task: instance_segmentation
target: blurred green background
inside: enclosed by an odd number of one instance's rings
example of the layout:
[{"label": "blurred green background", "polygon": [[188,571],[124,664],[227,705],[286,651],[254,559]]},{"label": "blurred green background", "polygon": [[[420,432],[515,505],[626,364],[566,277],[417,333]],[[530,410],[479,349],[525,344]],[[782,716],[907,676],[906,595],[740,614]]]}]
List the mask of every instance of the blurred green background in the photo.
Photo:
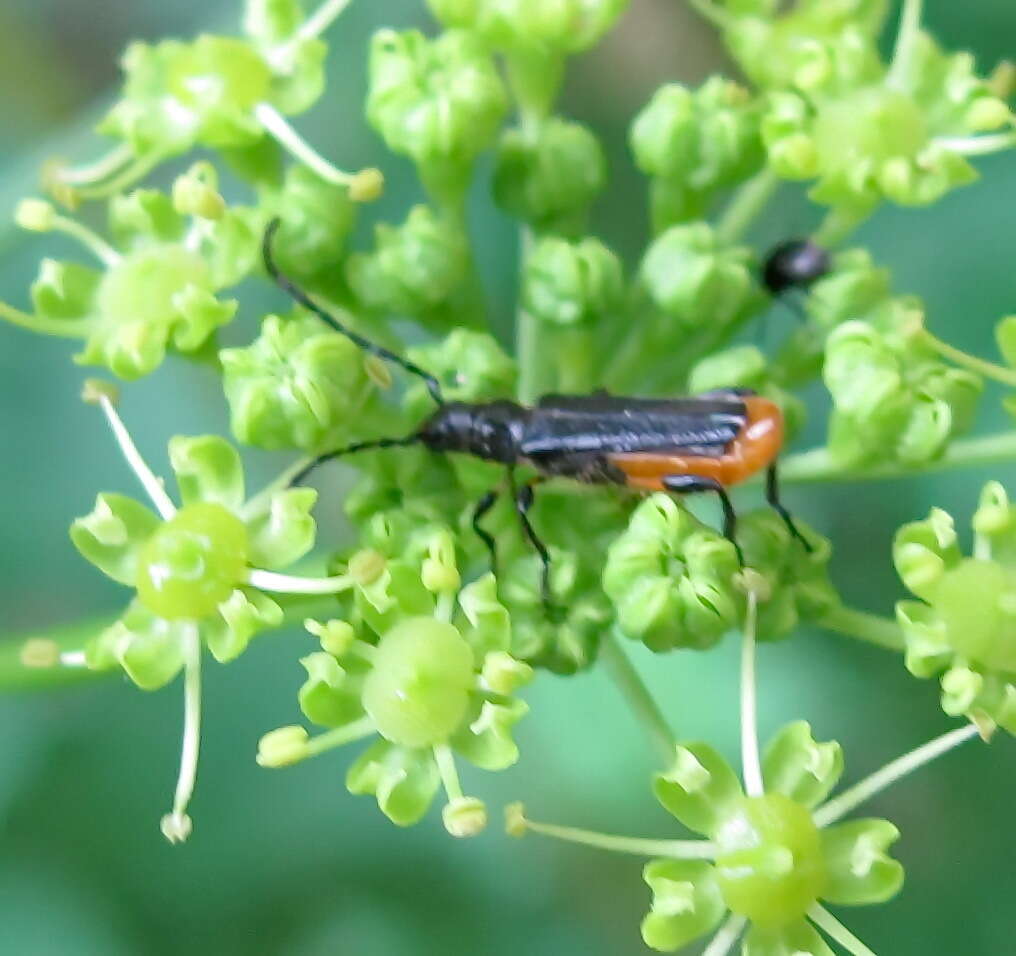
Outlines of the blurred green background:
[{"label": "blurred green background", "polygon": [[[499,807],[523,798],[534,817],[611,831],[666,836],[673,828],[645,786],[652,763],[647,742],[603,674],[539,679],[529,696],[533,711],[521,728],[522,760],[507,774],[468,776],[466,785],[489,800],[495,825],[474,841],[456,842],[444,835],[437,813],[406,833],[387,823],[370,799],[349,797],[341,785],[348,754],[338,753],[283,772],[261,771],[251,759],[262,732],[295,719],[305,635],[264,637],[230,668],[207,667],[205,735],[191,843],[171,848],[157,830],[176,776],[181,704],[178,687],[147,696],[118,678],[45,693],[12,693],[0,698],[0,949],[17,954],[407,954],[643,954],[637,926],[648,900],[638,860],[500,835]],[[99,416],[76,400],[84,372],[69,365],[68,346],[0,326],[0,503],[0,601],[3,633],[14,638],[97,618],[119,607],[123,595],[72,551],[65,530],[101,490],[135,491]],[[34,191],[39,162],[54,153],[87,160],[101,148],[87,133],[117,81],[116,57],[127,40],[230,27],[239,17],[240,0],[2,0],[0,15],[0,296],[22,306],[39,257],[63,252],[62,240],[17,236],[7,218],[17,197]],[[843,916],[882,955],[1012,953],[1016,925],[1014,898],[1016,744],[999,738],[990,749],[974,744],[906,781],[867,808],[898,823],[909,882],[896,902]],[[858,237],[896,271],[898,287],[926,297],[933,330],[976,354],[993,355],[993,321],[1016,308],[1016,162],[1008,155],[982,163],[985,179],[928,210],[882,212]],[[822,633],[803,633],[761,656],[762,732],[792,718],[808,718],[820,740],[835,736],[845,745],[848,783],[949,726],[938,710],[934,683],[913,681],[893,657]],[[644,190],[627,157],[623,138],[628,120],[657,84],[668,79],[698,80],[722,61],[709,32],[676,0],[635,0],[617,32],[573,67],[562,110],[589,122],[607,139],[613,186],[598,206],[596,230],[633,260],[645,233]],[[900,592],[888,558],[893,530],[938,503],[965,520],[987,476],[1014,484],[1015,468],[867,484],[789,490],[791,506],[835,542],[834,578],[851,604],[887,613]],[[381,145],[361,121],[365,42],[374,26],[427,23],[421,0],[359,0],[332,31],[331,94],[299,125],[323,151],[351,168],[377,162]],[[730,641],[714,654],[633,655],[681,735],[706,738],[736,753],[736,660]],[[162,466],[165,440],[175,432],[225,431],[224,403],[214,378],[193,366],[171,360],[153,378],[131,387],[123,409],[143,451]],[[972,49],[984,68],[1016,50],[1016,5],[998,0],[928,0],[927,20],[949,47]],[[478,196],[474,223],[500,329],[512,312],[515,237],[510,224]],[[760,244],[810,228],[816,212],[788,188],[753,237]],[[416,195],[408,164],[386,158],[390,189],[379,210],[394,217]],[[249,340],[259,314],[256,289],[230,334]],[[981,428],[1006,427],[990,389]],[[323,499],[325,518],[340,511],[335,490]],[[254,470],[274,468],[268,456],[253,457]]]}]

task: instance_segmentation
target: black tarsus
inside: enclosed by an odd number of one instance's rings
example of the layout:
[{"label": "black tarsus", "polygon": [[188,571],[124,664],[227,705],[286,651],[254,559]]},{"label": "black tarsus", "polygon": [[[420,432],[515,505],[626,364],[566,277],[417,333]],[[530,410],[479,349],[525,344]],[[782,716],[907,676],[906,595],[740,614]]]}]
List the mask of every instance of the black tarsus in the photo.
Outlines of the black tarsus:
[{"label": "black tarsus", "polygon": [[516,484],[513,471],[509,470],[508,481],[518,517],[527,538],[536,551],[541,561],[541,595],[544,606],[549,611],[552,607],[550,581],[551,559],[548,549],[536,532],[528,516],[528,512],[534,501],[533,487],[543,479],[536,478],[519,487]]},{"label": "black tarsus", "polygon": [[410,361],[367,339],[342,324],[331,314],[316,304],[306,292],[280,271],[274,259],[272,246],[275,235],[281,223],[280,218],[275,218],[267,225],[262,242],[262,254],[266,270],[279,287],[300,304],[315,314],[333,329],[346,337],[366,352],[388,361],[392,362],[423,380],[431,396],[438,405],[443,405],[444,401],[440,384],[435,377]]},{"label": "black tarsus", "polygon": [[474,510],[471,521],[472,527],[475,533],[483,542],[489,551],[491,572],[497,574],[497,554],[496,539],[480,526],[480,521],[487,514],[497,501],[499,494],[498,489],[493,489],[485,494],[478,502]]},{"label": "black tarsus", "polygon": [[744,567],[744,559],[742,551],[736,539],[736,528],[737,520],[736,513],[724,486],[714,478],[695,475],[668,475],[661,480],[666,491],[676,494],[683,494],[703,492],[712,492],[718,496],[724,515],[723,535],[734,545],[739,563]]},{"label": "black tarsus", "polygon": [[409,446],[419,442],[419,436],[413,435],[402,438],[385,438],[357,443],[319,455],[310,462],[290,480],[290,486],[299,485],[314,471],[323,464],[348,454],[369,450]]},{"label": "black tarsus", "polygon": [[794,522],[792,517],[780,500],[777,468],[775,462],[769,466],[766,475],[766,500],[776,512],[780,515],[793,538],[797,540],[809,554],[813,552],[813,547],[801,533]]}]

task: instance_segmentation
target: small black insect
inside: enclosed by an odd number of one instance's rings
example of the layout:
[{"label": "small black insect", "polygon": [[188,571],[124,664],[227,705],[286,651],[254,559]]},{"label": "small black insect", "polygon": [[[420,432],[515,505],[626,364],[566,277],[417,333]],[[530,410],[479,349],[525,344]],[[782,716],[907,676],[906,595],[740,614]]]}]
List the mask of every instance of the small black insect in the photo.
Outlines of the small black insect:
[{"label": "small black insect", "polygon": [[831,258],[829,252],[809,239],[793,239],[781,243],[771,250],[763,263],[762,274],[763,285],[777,298],[792,289],[807,290],[811,285],[829,273],[831,266]]}]

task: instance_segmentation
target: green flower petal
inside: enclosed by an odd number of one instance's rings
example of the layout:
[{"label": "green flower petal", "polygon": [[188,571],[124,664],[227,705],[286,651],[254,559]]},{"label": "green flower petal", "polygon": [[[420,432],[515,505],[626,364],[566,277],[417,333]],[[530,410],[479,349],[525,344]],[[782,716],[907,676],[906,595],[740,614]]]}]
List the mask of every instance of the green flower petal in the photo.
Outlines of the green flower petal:
[{"label": "green flower petal", "polygon": [[655,775],[653,783],[654,794],[663,807],[693,832],[711,836],[729,814],[733,805],[742,795],[741,785],[734,771],[721,755],[706,743],[692,743],[677,746],[673,764],[666,772]]},{"label": "green flower petal", "polygon": [[528,704],[519,700],[497,704],[476,696],[467,716],[460,729],[450,739],[451,746],[465,758],[482,769],[492,771],[502,770],[517,763],[519,755],[518,747],[512,737],[512,729],[529,711]]},{"label": "green flower petal", "polygon": [[711,865],[700,861],[654,860],[644,868],[643,876],[653,893],[651,908],[641,925],[643,939],[649,947],[661,951],[674,951],[717,928],[726,912],[726,906],[723,901]]},{"label": "green flower petal", "polygon": [[366,662],[352,655],[345,658],[341,664],[330,653],[318,652],[302,658],[300,662],[307,671],[308,677],[300,689],[298,696],[301,709],[308,719],[317,724],[329,727],[340,727],[364,715],[361,697],[363,678],[369,667]]},{"label": "green flower petal", "polygon": [[107,669],[118,664],[135,684],[143,690],[156,690],[170,682],[183,667],[182,645],[188,625],[179,621],[169,621],[155,616],[136,600],[128,608],[122,618],[86,645],[85,653],[88,666],[95,669]]},{"label": "green flower petal", "polygon": [[822,850],[826,861],[828,881],[821,898],[838,905],[864,905],[884,902],[896,895],[903,883],[904,873],[902,865],[889,857],[886,851],[899,837],[898,829],[886,820],[866,819],[835,825],[821,831]]},{"label": "green flower petal", "polygon": [[316,524],[311,512],[317,500],[317,491],[305,488],[292,488],[272,494],[265,511],[247,522],[251,563],[259,567],[277,569],[289,566],[307,554],[314,545],[316,534]]},{"label": "green flower petal", "polygon": [[236,589],[228,599],[219,605],[217,615],[202,622],[202,634],[213,656],[222,664],[233,660],[246,650],[251,638],[260,631],[281,626],[284,615],[278,604],[267,596],[253,589]]},{"label": "green flower petal", "polygon": [[511,645],[512,636],[511,619],[508,611],[500,602],[497,592],[497,583],[494,575],[488,573],[465,587],[459,592],[458,602],[470,626],[460,629],[479,657],[495,651],[507,651]]},{"label": "green flower petal", "polygon": [[175,209],[173,201],[166,193],[150,189],[138,189],[127,194],[114,196],[109,203],[109,229],[117,248],[132,250],[145,245],[156,245],[164,243],[174,243],[182,239],[186,228],[185,218]]},{"label": "green flower petal", "polygon": [[70,529],[71,539],[81,554],[108,576],[122,584],[133,585],[136,580],[139,555],[142,548],[161,523],[159,518],[146,507],[130,498],[115,494],[99,494],[93,511],[89,515],[75,520]]},{"label": "green flower petal", "polygon": [[37,278],[32,284],[30,294],[36,313],[41,317],[57,319],[73,319],[87,317],[94,309],[94,302],[102,275],[99,271],[72,263],[62,262],[46,258],[42,260]]},{"label": "green flower petal", "polygon": [[431,750],[409,750],[380,739],[354,762],[347,774],[346,787],[352,794],[374,794],[382,812],[396,825],[409,826],[419,821],[428,809],[440,785],[438,772]]},{"label": "green flower petal", "polygon": [[843,756],[841,746],[835,741],[819,744],[812,737],[810,725],[804,721],[796,721],[783,727],[767,747],[763,762],[763,774],[766,792],[777,792],[810,809],[822,802],[839,780],[843,770]]},{"label": "green flower petal", "polygon": [[242,506],[245,494],[243,470],[239,454],[233,446],[219,436],[208,435],[196,437],[174,436],[169,443],[170,462],[176,477],[184,505],[201,502],[218,504],[235,513]]}]

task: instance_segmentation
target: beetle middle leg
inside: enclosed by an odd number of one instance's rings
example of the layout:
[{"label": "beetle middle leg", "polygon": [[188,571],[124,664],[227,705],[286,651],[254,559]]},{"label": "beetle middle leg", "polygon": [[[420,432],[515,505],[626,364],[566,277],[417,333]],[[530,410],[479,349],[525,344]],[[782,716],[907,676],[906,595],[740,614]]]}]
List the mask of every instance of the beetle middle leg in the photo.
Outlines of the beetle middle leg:
[{"label": "beetle middle leg", "polygon": [[800,532],[788,511],[780,500],[777,467],[775,463],[769,466],[766,475],[766,499],[773,509],[779,514],[793,538],[795,538],[809,554],[813,552],[813,547]]},{"label": "beetle middle leg", "polygon": [[536,478],[519,487],[516,484],[513,472],[509,471],[508,476],[509,487],[513,496],[517,513],[525,535],[538,554],[541,562],[541,596],[545,608],[551,609],[550,573],[551,567],[550,555],[546,546],[536,532],[529,518],[528,513],[534,501],[534,486],[543,479]]},{"label": "beetle middle leg", "polygon": [[495,504],[499,496],[499,489],[495,488],[487,492],[478,502],[473,512],[471,523],[474,532],[486,546],[490,555],[490,571],[496,575],[497,571],[497,551],[496,542],[493,536],[480,526],[480,522]]},{"label": "beetle middle leg", "polygon": [[715,479],[703,476],[686,475],[670,475],[663,477],[662,484],[667,491],[676,494],[684,494],[702,492],[712,492],[718,496],[724,513],[723,535],[734,545],[740,565],[744,567],[744,557],[736,538],[736,513],[724,486]]}]

